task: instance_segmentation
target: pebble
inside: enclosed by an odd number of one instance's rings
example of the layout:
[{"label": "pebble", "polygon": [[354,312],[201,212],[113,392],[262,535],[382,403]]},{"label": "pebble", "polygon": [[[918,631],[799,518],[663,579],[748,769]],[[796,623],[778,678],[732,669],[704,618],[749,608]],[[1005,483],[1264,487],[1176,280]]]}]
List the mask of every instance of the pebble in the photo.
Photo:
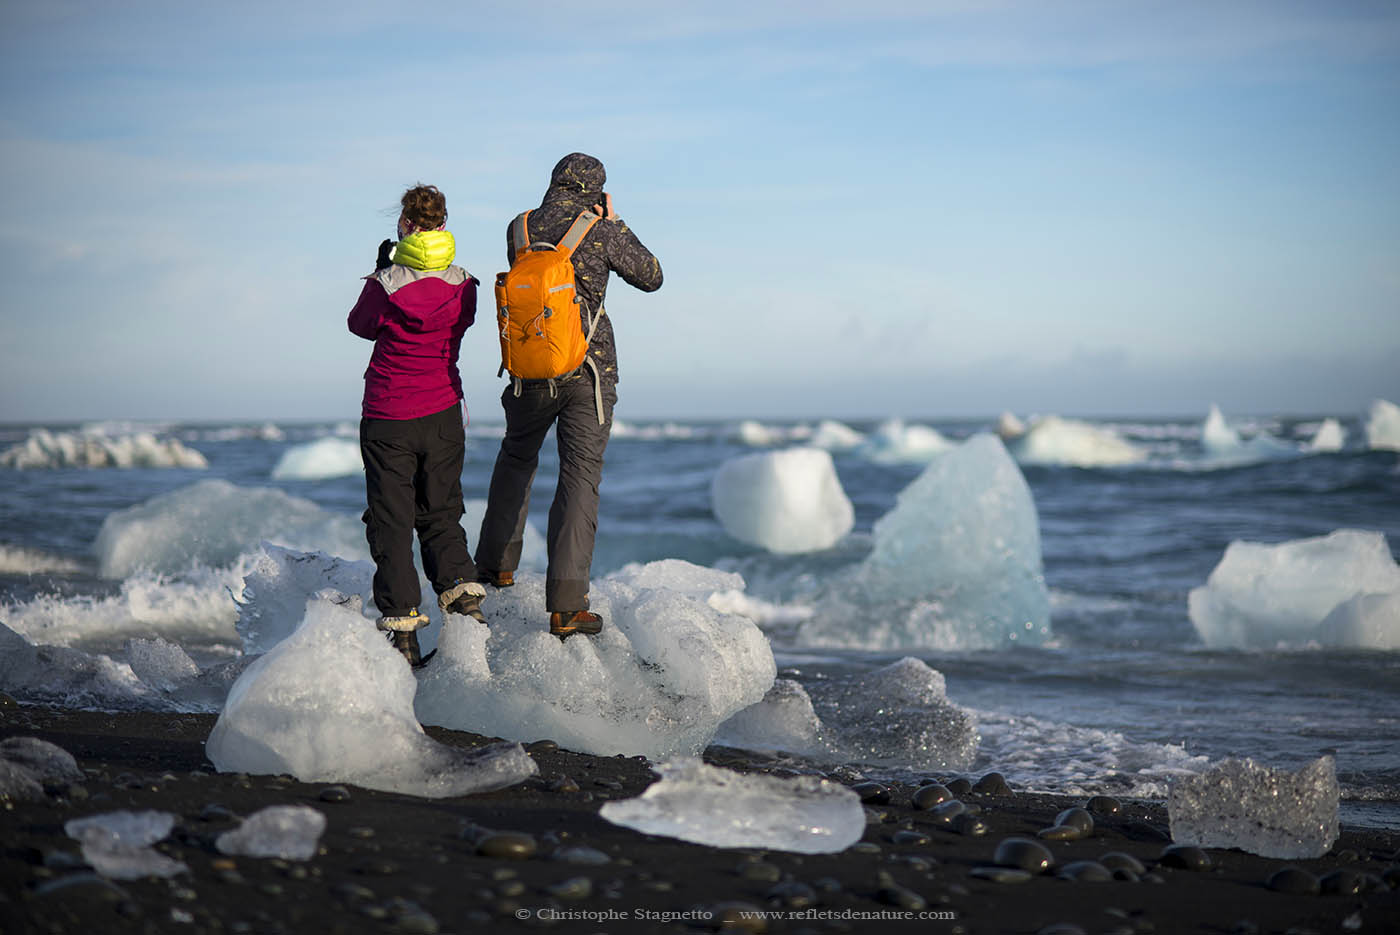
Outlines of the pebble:
[{"label": "pebble", "polygon": [[1084,883],[1111,882],[1113,878],[1113,872],[1099,862],[1088,860],[1081,860],[1072,862],[1061,867],[1056,875],[1061,878]]},{"label": "pebble", "polygon": [[710,916],[709,925],[715,929],[731,932],[747,932],[759,935],[767,931],[767,922],[760,907],[744,902],[722,902],[709,907]]},{"label": "pebble", "polygon": [[993,859],[995,864],[1005,867],[1013,867],[1036,873],[1041,873],[1054,865],[1053,855],[1044,845],[1026,838],[1012,837],[1003,840],[998,844]]},{"label": "pebble", "polygon": [[901,885],[889,883],[877,890],[876,899],[885,904],[911,911],[920,911],[928,907],[928,902],[923,896]]},{"label": "pebble", "polygon": [[931,783],[921,787],[913,794],[912,801],[913,807],[920,810],[928,810],[954,797],[948,788],[939,783]]},{"label": "pebble", "polygon": [[365,840],[375,837],[375,829],[367,826],[357,826],[348,829],[346,833],[355,838]]},{"label": "pebble", "polygon": [[950,828],[955,818],[967,812],[966,804],[957,799],[950,799],[934,807],[931,811],[931,816],[936,823]]},{"label": "pebble", "polygon": [[1174,844],[1167,847],[1163,850],[1159,859],[1159,864],[1163,866],[1194,871],[1203,871],[1211,868],[1211,861],[1209,855],[1202,849],[1193,845]]},{"label": "pebble", "polygon": [[871,855],[876,855],[881,853],[881,849],[879,845],[872,842],[861,841],[849,846],[848,851],[852,853]]},{"label": "pebble", "polygon": [[1123,870],[1129,871],[1136,875],[1140,875],[1146,872],[1146,868],[1140,860],[1129,854],[1119,851],[1114,851],[1103,854],[1097,861],[1112,871]]},{"label": "pebble", "polygon": [[1338,869],[1320,878],[1319,883],[1321,892],[1325,894],[1348,895],[1354,895],[1363,891],[1365,887],[1365,876],[1352,870]]},{"label": "pebble", "polygon": [[566,900],[576,900],[589,898],[593,891],[593,884],[591,878],[584,876],[580,876],[567,879],[551,885],[545,889],[548,894],[556,898]]},{"label": "pebble", "polygon": [[323,788],[318,795],[318,799],[325,802],[336,803],[347,802],[351,800],[351,793],[344,785],[333,785]]},{"label": "pebble", "polygon": [[969,793],[972,789],[972,785],[971,781],[965,778],[959,777],[947,782],[944,784],[953,795],[961,795]]},{"label": "pebble", "polygon": [[743,879],[752,881],[774,883],[778,882],[782,876],[782,871],[778,866],[764,861],[747,861],[739,865],[736,871]]},{"label": "pebble", "polygon": [[198,819],[203,822],[210,822],[231,821],[235,817],[233,812],[225,806],[215,803],[209,803],[202,808],[199,814]]},{"label": "pebble", "polygon": [[580,787],[576,781],[569,776],[565,775],[557,778],[551,781],[548,786],[549,790],[558,793],[575,793],[579,791]]},{"label": "pebble", "polygon": [[551,855],[551,859],[573,864],[588,865],[603,865],[611,862],[611,857],[603,851],[588,846],[576,845],[556,849]]},{"label": "pebble", "polygon": [[515,832],[495,832],[487,835],[477,842],[476,853],[482,856],[505,859],[522,860],[528,859],[536,854],[537,846],[535,839],[527,834]]},{"label": "pebble", "polygon": [[1024,869],[1005,867],[980,866],[972,869],[968,875],[1000,884],[1028,882],[1034,874]]},{"label": "pebble", "polygon": [[862,803],[886,804],[890,802],[891,795],[889,787],[879,782],[870,781],[860,783],[850,788],[858,795]]},{"label": "pebble", "polygon": [[1081,828],[1087,836],[1092,834],[1095,826],[1093,817],[1086,809],[1078,807],[1072,807],[1059,812],[1054,823],[1059,826],[1068,826]]},{"label": "pebble", "polygon": [[920,845],[929,843],[931,839],[928,835],[918,831],[912,830],[899,830],[892,837],[892,842],[897,845]]},{"label": "pebble", "polygon": [[1004,776],[998,772],[992,772],[985,775],[974,784],[971,791],[980,795],[1003,796],[1011,795],[1012,791]]},{"label": "pebble", "polygon": [[1337,851],[1332,855],[1335,860],[1340,863],[1352,863],[1360,860],[1360,856],[1359,852],[1351,848],[1346,848]]},{"label": "pebble", "polygon": [[1294,866],[1287,866],[1277,871],[1270,876],[1266,883],[1267,888],[1273,891],[1294,894],[1308,894],[1315,895],[1320,892],[1320,884],[1318,878],[1310,872]]},{"label": "pebble", "polygon": [[1044,828],[1037,832],[1037,837],[1043,840],[1056,841],[1072,841],[1082,839],[1086,836],[1082,829],[1077,827],[1064,825],[1058,825]]},{"label": "pebble", "polygon": [[1121,803],[1115,797],[1104,795],[1094,795],[1084,805],[1085,810],[1092,814],[1105,815],[1117,815],[1121,810]]},{"label": "pebble", "polygon": [[526,752],[532,754],[557,752],[559,748],[557,742],[549,739],[542,739],[529,743],[525,747]]},{"label": "pebble", "polygon": [[371,858],[360,862],[353,868],[355,873],[367,876],[389,876],[399,872],[399,867],[395,862],[380,858]]},{"label": "pebble", "polygon": [[988,826],[984,820],[971,812],[965,812],[954,817],[951,826],[955,832],[968,836],[981,836],[987,834]]},{"label": "pebble", "polygon": [[811,886],[797,881],[787,881],[776,885],[766,893],[766,899],[778,901],[782,906],[791,909],[802,909],[813,905],[816,901],[816,892]]},{"label": "pebble", "polygon": [[96,898],[110,902],[119,902],[131,899],[129,893],[118,885],[94,873],[78,873],[63,876],[47,881],[35,887],[34,892],[35,897],[57,896],[65,901],[75,898]]}]

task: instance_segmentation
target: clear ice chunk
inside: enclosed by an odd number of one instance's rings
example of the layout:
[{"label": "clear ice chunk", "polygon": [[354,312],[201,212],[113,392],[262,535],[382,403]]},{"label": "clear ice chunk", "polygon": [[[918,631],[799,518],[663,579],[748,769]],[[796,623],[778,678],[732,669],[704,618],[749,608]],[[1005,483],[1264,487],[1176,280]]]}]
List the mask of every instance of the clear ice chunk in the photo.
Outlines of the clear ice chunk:
[{"label": "clear ice chunk", "polygon": [[1294,771],[1258,765],[1251,759],[1226,759],[1200,774],[1181,777],[1172,783],[1168,800],[1169,831],[1175,843],[1216,848],[1235,848],[1265,857],[1284,859],[1315,858],[1327,853],[1339,835],[1338,810],[1339,791],[1333,758],[1326,755]]},{"label": "clear ice chunk", "polygon": [[599,813],[609,822],[647,834],[661,835],[715,847],[758,848],[813,854],[838,853],[861,838],[867,821],[858,795],[841,784],[810,775],[791,778],[744,774],[705,764],[697,758],[679,757],[660,764],[656,769],[661,778],[637,798],[605,803]]},{"label": "clear ice chunk", "polygon": [[316,855],[320,838],[327,824],[326,816],[317,809],[302,805],[279,805],[264,808],[248,816],[238,828],[219,835],[215,843],[218,851],[231,856],[244,856],[290,860],[307,860]]},{"label": "clear ice chunk", "polygon": [[138,879],[146,877],[169,877],[188,871],[187,865],[155,850],[152,845],[166,838],[174,826],[176,816],[171,813],[151,810],[138,812],[126,811],[109,812],[68,821],[64,826],[65,833],[80,842],[84,860],[100,875],[114,879]]}]

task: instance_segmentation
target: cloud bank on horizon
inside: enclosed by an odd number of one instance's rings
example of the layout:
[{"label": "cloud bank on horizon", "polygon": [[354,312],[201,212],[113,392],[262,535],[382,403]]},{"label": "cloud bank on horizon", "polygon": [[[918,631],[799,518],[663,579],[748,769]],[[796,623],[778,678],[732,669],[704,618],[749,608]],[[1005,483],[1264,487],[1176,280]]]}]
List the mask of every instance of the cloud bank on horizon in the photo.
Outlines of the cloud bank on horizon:
[{"label": "cloud bank on horizon", "polygon": [[[620,212],[661,259],[668,281],[655,296],[610,289],[622,367],[620,412],[627,417],[964,415],[1000,412],[1195,413],[1217,402],[1231,411],[1361,411],[1372,398],[1400,399],[1400,121],[1400,8],[1391,3],[933,2],[711,3],[657,15],[653,4],[619,0],[590,4],[414,4],[410,18],[377,4],[252,4],[206,9],[175,2],[59,3],[0,9],[1,239],[13,273],[0,308],[0,421],[116,418],[352,418],[369,349],[343,325],[405,185],[429,181],[447,192],[459,261],[487,284],[504,263],[504,225],[539,199],[554,161],[575,149],[603,158]],[[469,408],[496,417],[496,336],[480,323],[463,343],[462,369]]]}]

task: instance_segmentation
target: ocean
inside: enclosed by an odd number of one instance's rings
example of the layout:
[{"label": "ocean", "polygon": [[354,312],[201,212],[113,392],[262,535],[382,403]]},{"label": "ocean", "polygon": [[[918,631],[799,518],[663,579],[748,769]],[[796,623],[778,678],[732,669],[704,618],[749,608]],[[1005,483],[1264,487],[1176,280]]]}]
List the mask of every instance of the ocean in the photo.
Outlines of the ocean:
[{"label": "ocean", "polygon": [[[1288,595],[1254,593],[1232,636],[1201,633],[1189,612],[1190,593],[1205,586],[1233,542],[1280,545],[1354,529],[1382,535],[1392,559],[1400,547],[1400,454],[1368,443],[1367,414],[1225,417],[1216,411],[1174,419],[756,421],[618,422],[608,449],[594,568],[595,581],[631,564],[675,559],[744,576],[749,610],[772,644],[779,676],[813,690],[914,657],[943,675],[948,700],[976,717],[978,744],[967,775],[998,769],[1019,789],[1164,799],[1171,778],[1231,756],[1292,769],[1326,754],[1336,759],[1343,822],[1400,830],[1400,637],[1390,629],[1370,639],[1277,638],[1269,620],[1289,615]],[[228,680],[207,679],[199,692],[172,692],[149,662],[152,648],[175,643],[201,671],[238,670],[237,598],[249,552],[265,539],[298,550],[367,559],[359,517],[364,495],[353,420],[328,423],[0,425],[0,624],[0,689],[21,701],[108,709],[219,710]],[[1030,492],[1050,612],[1044,639],[987,643],[948,627],[911,637],[910,600],[852,583],[848,599],[822,607],[877,545],[877,523],[898,507],[900,494],[950,451],[986,435],[1006,449]],[[827,452],[855,516],[852,530],[829,548],[781,554],[736,539],[716,517],[711,487],[719,467],[742,457],[814,444]],[[484,498],[502,426],[473,421],[462,479],[468,501]],[[542,532],[557,464],[551,440],[543,451],[530,523]],[[925,766],[886,759],[855,764],[867,777],[929,775]],[[542,569],[540,538],[532,534],[527,561]]]}]

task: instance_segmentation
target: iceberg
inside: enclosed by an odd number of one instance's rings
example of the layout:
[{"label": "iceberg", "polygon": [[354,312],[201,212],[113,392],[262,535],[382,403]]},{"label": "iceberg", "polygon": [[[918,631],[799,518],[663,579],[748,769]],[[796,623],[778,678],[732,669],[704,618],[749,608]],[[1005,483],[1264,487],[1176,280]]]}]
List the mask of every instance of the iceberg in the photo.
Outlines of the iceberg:
[{"label": "iceberg", "polygon": [[272,478],[282,480],[315,480],[355,475],[363,472],[363,463],[359,445],[356,441],[335,437],[327,437],[291,447],[282,454],[272,472]]},{"label": "iceberg", "polygon": [[65,833],[81,843],[83,857],[100,875],[115,879],[138,879],[146,877],[170,877],[190,871],[188,866],[157,851],[151,846],[168,837],[177,817],[172,813],[156,811],[116,811],[70,820],[64,824]]},{"label": "iceberg", "polygon": [[1373,400],[1369,409],[1365,426],[1368,448],[1380,450],[1400,451],[1400,405],[1381,399]]},{"label": "iceberg", "polygon": [[1247,440],[1243,439],[1237,430],[1229,426],[1217,405],[1212,405],[1201,430],[1201,442],[1207,461],[1223,467],[1294,456],[1300,453],[1295,446],[1262,432]]},{"label": "iceberg", "polygon": [[1345,430],[1337,419],[1329,417],[1323,420],[1306,446],[1309,451],[1321,453],[1326,452],[1337,452],[1342,450],[1345,444],[1346,434]]},{"label": "iceberg", "polygon": [[545,625],[543,576],[536,573],[517,574],[515,587],[491,594],[483,605],[490,627],[464,617],[450,616],[438,639],[438,656],[420,675],[415,709],[421,722],[523,741],[550,738],[567,749],[602,755],[644,755],[656,760],[675,754],[697,754],[710,742],[722,720],[762,698],[773,682],[777,670],[768,641],[751,620],[717,611],[706,603],[709,593],[742,584],[742,577],[675,560],[626,567],[593,583],[589,602],[607,621],[599,636],[561,641],[549,634]]},{"label": "iceberg", "polygon": [[821,448],[802,447],[742,456],[725,461],[716,472],[710,488],[713,513],[728,533],[737,539],[784,555],[828,549],[848,533],[854,525],[854,508],[842,488],[830,454]]},{"label": "iceberg", "polygon": [[347,782],[374,789],[437,798],[494,790],[518,783],[536,772],[535,764],[518,744],[496,744],[470,752],[438,743],[425,734],[412,712],[416,683],[411,670],[369,619],[333,595],[323,594],[306,602],[303,620],[297,628],[249,666],[235,682],[205,747],[208,757],[219,771],[292,775],[305,782]]},{"label": "iceberg", "polygon": [[[1030,427],[1015,437],[1008,448],[1017,461],[1027,464],[1085,467],[1107,467],[1137,464],[1146,460],[1148,452],[1123,438],[1111,429],[1053,415],[1032,420]],[[1008,430],[1004,423],[1000,429]]]},{"label": "iceberg", "polygon": [[[895,507],[874,524],[872,552],[840,585],[821,596],[820,611],[798,629],[800,643],[811,646],[841,646],[872,649],[920,648],[950,650],[989,648],[1012,644],[1040,644],[1051,638],[1049,597],[1043,575],[1038,520],[1032,494],[1017,466],[998,437],[981,432],[937,458],[899,494]],[[867,609],[873,604],[882,608],[878,619],[872,619]]]},{"label": "iceberg", "polygon": [[859,447],[865,440],[864,435],[841,422],[833,420],[821,420],[807,442],[810,446],[830,450],[851,450]]},{"label": "iceberg", "polygon": [[1400,594],[1400,571],[1381,532],[1361,530],[1337,530],[1326,536],[1269,545],[1239,541],[1232,542],[1204,585],[1191,590],[1188,596],[1188,615],[1205,645],[1215,648],[1270,648],[1313,644],[1380,649],[1400,648],[1400,623],[1395,596]]},{"label": "iceberg", "polygon": [[819,777],[801,776],[787,779],[770,776],[742,774],[706,764],[695,758],[674,758],[656,767],[660,779],[637,798],[605,803],[599,813],[609,822],[647,834],[660,835],[714,847],[757,848],[809,854],[839,853],[861,838],[867,821],[858,794],[842,785]]},{"label": "iceberg", "polygon": [[1316,858],[1326,854],[1339,835],[1338,811],[1339,791],[1333,759],[1326,755],[1293,772],[1259,765],[1250,759],[1226,759],[1197,775],[1182,776],[1172,783],[1167,801],[1171,837],[1175,843],[1216,848],[1235,848],[1261,856],[1282,859]]},{"label": "iceberg", "polygon": [[320,837],[327,824],[326,816],[317,809],[303,805],[278,805],[264,808],[245,818],[238,828],[221,834],[214,843],[218,850],[226,855],[293,860],[307,860],[316,855]]},{"label": "iceberg", "polygon": [[52,468],[173,468],[208,469],[208,461],[201,453],[182,444],[177,439],[159,439],[150,431],[112,437],[101,431],[53,432],[40,428],[32,431],[27,440],[0,453],[0,467],[19,469]]}]

